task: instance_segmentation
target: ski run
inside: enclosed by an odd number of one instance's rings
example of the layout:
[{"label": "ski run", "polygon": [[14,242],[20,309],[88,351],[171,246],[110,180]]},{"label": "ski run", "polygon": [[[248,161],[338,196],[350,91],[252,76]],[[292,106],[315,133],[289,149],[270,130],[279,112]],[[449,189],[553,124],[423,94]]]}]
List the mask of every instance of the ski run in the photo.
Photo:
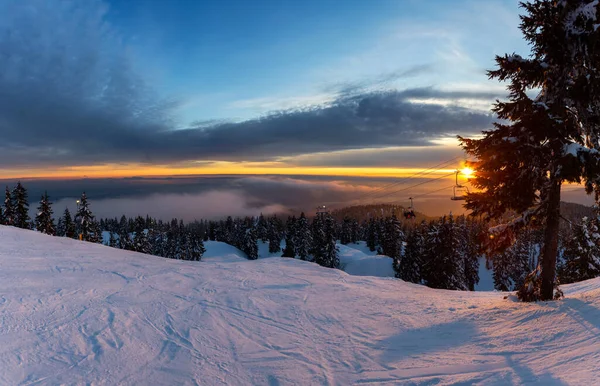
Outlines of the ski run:
[{"label": "ski run", "polygon": [[200,263],[166,259],[0,225],[0,385],[70,384],[109,385],[322,385],[381,384],[555,384],[590,385],[600,379],[600,278],[564,286],[565,299],[556,302],[526,303],[516,302],[512,293],[435,290],[390,277],[356,276],[361,274],[384,276],[393,270],[385,257],[369,257],[358,248],[342,247],[342,263],[350,273],[294,259],[275,257],[248,261],[238,249],[219,242],[206,242],[207,251]]}]

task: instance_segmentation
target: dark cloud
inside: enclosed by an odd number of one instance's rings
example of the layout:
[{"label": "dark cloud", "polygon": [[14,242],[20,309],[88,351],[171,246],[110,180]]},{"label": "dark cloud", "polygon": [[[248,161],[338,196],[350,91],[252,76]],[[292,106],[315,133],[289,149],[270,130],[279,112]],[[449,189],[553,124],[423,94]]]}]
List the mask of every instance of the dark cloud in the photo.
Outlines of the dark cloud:
[{"label": "dark cloud", "polygon": [[[0,2],[0,110],[0,164],[6,167],[84,165],[112,162],[165,163],[196,160],[271,160],[282,156],[370,147],[430,145],[432,140],[449,135],[474,133],[489,126],[491,117],[487,114],[456,106],[410,102],[416,98],[454,99],[459,98],[491,99],[493,94],[473,92],[447,92],[429,88],[356,94],[342,94],[332,103],[322,106],[278,112],[243,122],[224,122],[206,121],[184,130],[172,130],[175,125],[171,117],[175,102],[160,100],[137,75],[120,40],[103,20],[103,10],[99,1],[87,0],[79,2],[49,2],[45,0],[32,0],[25,2]],[[389,75],[407,77],[429,69],[428,64]]]}]

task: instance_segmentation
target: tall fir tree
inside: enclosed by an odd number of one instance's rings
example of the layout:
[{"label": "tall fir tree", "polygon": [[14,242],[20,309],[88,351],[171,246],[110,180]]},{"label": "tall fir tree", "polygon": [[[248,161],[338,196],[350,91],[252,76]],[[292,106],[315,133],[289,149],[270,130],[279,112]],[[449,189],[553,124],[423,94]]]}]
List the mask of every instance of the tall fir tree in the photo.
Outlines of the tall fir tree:
[{"label": "tall fir tree", "polygon": [[26,188],[19,182],[18,182],[12,193],[12,207],[14,212],[13,215],[13,226],[24,229],[29,229],[30,227],[29,207],[28,196]]},{"label": "tall fir tree", "polygon": [[[559,230],[561,185],[565,182],[583,183],[588,194],[594,191],[598,200],[600,185],[600,67],[590,64],[600,62],[600,29],[596,28],[599,2],[591,0],[569,1],[539,0],[520,4],[526,12],[521,17],[520,28],[532,51],[526,58],[515,54],[496,57],[497,69],[488,72],[490,78],[510,82],[508,102],[496,102],[493,110],[499,118],[494,130],[484,131],[481,139],[459,138],[466,152],[478,160],[472,164],[476,171],[472,184],[481,191],[467,195],[466,207],[474,214],[499,219],[511,211],[517,214],[516,218],[495,228],[493,248],[501,249],[513,244],[520,229],[528,225],[544,228],[544,235],[540,266],[533,271],[518,292],[519,298],[524,301],[549,300],[560,296],[555,280]],[[528,91],[535,91],[538,95],[532,99]]]},{"label": "tall fir tree", "polygon": [[561,283],[571,283],[594,278],[600,276],[600,235],[597,221],[591,221],[585,216],[579,224],[574,226],[574,233],[570,240],[566,243],[566,247],[564,251],[564,261],[559,268],[559,276]]},{"label": "tall fir tree", "polygon": [[409,231],[406,240],[406,245],[402,258],[394,260],[395,276],[405,281],[415,283],[421,283],[422,279],[421,268],[423,264],[422,258],[424,254],[425,242],[425,234],[427,230],[427,224],[424,222],[421,226],[417,226]]},{"label": "tall fir tree", "polygon": [[375,252],[377,249],[378,244],[377,235],[377,226],[376,222],[374,218],[369,218],[366,233],[366,243],[370,251]]},{"label": "tall fir tree", "polygon": [[330,268],[338,268],[340,263],[339,256],[339,251],[336,244],[336,223],[333,217],[328,213],[319,213],[313,222],[313,235],[315,248],[314,251],[314,259],[316,263],[322,266]]},{"label": "tall fir tree", "polygon": [[64,228],[64,236],[70,238],[77,238],[76,225],[73,220],[69,210],[68,208],[65,208],[65,210],[62,217],[62,220]]},{"label": "tall fir tree", "polygon": [[133,249],[137,252],[148,254],[151,253],[152,249],[146,233],[146,222],[142,216],[137,216],[135,222],[135,233],[133,239]]},{"label": "tall fir tree", "polygon": [[85,192],[83,192],[78,204],[78,208],[75,217],[76,228],[78,233],[83,241],[89,241],[93,242],[96,241],[96,234],[95,236],[96,227],[94,217],[90,209],[87,197]]},{"label": "tall fir tree", "polygon": [[11,192],[8,186],[7,186],[5,191],[4,210],[4,224],[10,226],[14,225],[14,213],[12,197]]},{"label": "tall fir tree", "polygon": [[286,225],[285,248],[283,252],[282,257],[286,257],[295,258],[296,256],[296,243],[297,239],[296,232],[297,232],[296,225],[296,217],[288,217]]},{"label": "tall fir tree", "polygon": [[352,220],[349,216],[345,216],[342,222],[342,225],[340,235],[340,243],[344,245],[345,245],[349,244],[352,240]]},{"label": "tall fir tree", "polygon": [[281,221],[275,214],[269,218],[266,226],[267,228],[267,237],[269,244],[269,253],[276,253],[280,252],[281,248],[281,240],[282,236],[281,231],[282,226],[281,225]]},{"label": "tall fir tree", "polygon": [[395,260],[399,260],[402,253],[402,244],[404,240],[404,236],[400,222],[394,213],[386,220],[385,227],[385,237],[382,244],[383,254],[388,256]]},{"label": "tall fir tree", "polygon": [[296,235],[295,243],[296,255],[302,260],[309,260],[309,255],[311,247],[312,241],[312,236],[308,220],[303,211],[297,221],[296,228],[295,237]]},{"label": "tall fir tree", "polygon": [[41,198],[36,219],[35,226],[37,231],[50,235],[56,235],[56,230],[53,218],[53,211],[51,207],[51,203],[48,195],[46,191],[45,194]]}]

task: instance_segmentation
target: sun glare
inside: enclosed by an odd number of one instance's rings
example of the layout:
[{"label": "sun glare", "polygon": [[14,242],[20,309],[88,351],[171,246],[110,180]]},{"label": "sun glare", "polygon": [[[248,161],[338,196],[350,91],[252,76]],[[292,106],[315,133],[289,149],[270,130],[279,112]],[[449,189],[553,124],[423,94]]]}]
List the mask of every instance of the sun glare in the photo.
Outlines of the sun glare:
[{"label": "sun glare", "polygon": [[474,170],[470,168],[466,167],[461,170],[462,174],[468,177],[472,176],[474,174]]}]

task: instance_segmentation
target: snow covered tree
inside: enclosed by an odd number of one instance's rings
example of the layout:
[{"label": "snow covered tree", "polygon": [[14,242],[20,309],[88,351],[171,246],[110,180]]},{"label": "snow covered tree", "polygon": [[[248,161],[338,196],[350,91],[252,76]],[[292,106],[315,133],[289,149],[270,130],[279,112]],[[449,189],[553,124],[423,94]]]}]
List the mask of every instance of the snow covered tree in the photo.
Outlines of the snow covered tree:
[{"label": "snow covered tree", "polygon": [[296,255],[302,260],[308,260],[312,242],[312,236],[308,220],[303,212],[302,212],[296,223],[295,236],[295,243]]},{"label": "snow covered tree", "polygon": [[567,242],[564,254],[564,262],[559,269],[559,276],[561,283],[571,283],[594,278],[600,276],[600,236],[598,228],[597,221],[591,221],[585,216],[580,225],[575,225],[573,237]]},{"label": "snow covered tree", "polygon": [[427,224],[423,223],[420,227],[415,227],[408,232],[403,256],[399,259],[394,260],[394,268],[396,277],[408,282],[417,283],[421,283],[422,279],[421,268],[423,264],[422,260],[424,253],[425,234],[427,231]]},{"label": "snow covered tree", "polygon": [[256,225],[258,238],[263,242],[267,242],[269,238],[269,223],[265,218],[261,212]]},{"label": "snow covered tree", "polygon": [[7,225],[13,225],[14,223],[14,212],[12,202],[12,198],[11,193],[7,185],[5,192],[4,209],[4,224]]},{"label": "snow covered tree", "polygon": [[369,248],[369,250],[373,252],[377,250],[377,246],[378,242],[377,237],[377,226],[376,222],[374,218],[370,218],[368,222],[367,228],[366,231],[366,243]]},{"label": "snow covered tree", "polygon": [[269,244],[269,253],[276,253],[280,252],[281,248],[281,237],[282,239],[281,229],[282,227],[281,220],[275,215],[268,219],[267,226],[267,237]]},{"label": "snow covered tree", "polygon": [[352,240],[352,220],[349,216],[345,216],[343,220],[340,235],[340,243],[344,245],[345,245],[349,244]]},{"label": "snow covered tree", "polygon": [[286,225],[286,232],[285,243],[286,245],[282,255],[282,257],[288,257],[295,258],[296,254],[296,248],[295,243],[297,239],[296,234],[296,220],[295,216],[293,217],[288,217]]},{"label": "snow covered tree", "polygon": [[400,258],[402,251],[402,244],[404,240],[404,235],[402,230],[400,222],[394,213],[392,216],[386,219],[385,228],[385,237],[383,241],[382,246],[383,254],[388,256],[396,260]]},{"label": "snow covered tree", "polygon": [[143,217],[139,216],[135,220],[135,233],[133,239],[133,247],[134,251],[147,254],[151,253],[152,249],[146,233],[146,222]]},{"label": "snow covered tree", "polygon": [[54,223],[53,216],[52,218],[53,213],[50,200],[46,191],[45,194],[41,198],[40,203],[38,209],[38,213],[36,217],[36,224],[35,226],[37,231],[50,235],[56,235],[56,229]]},{"label": "snow covered tree", "polygon": [[108,245],[113,248],[118,248],[118,240],[115,236],[115,233],[111,231],[109,233],[109,241]]},{"label": "snow covered tree", "polygon": [[359,224],[357,219],[353,217],[351,224],[351,234],[350,241],[355,244],[361,239],[361,234],[362,234],[361,230],[361,226]]},{"label": "snow covered tree", "polygon": [[81,197],[79,201],[78,208],[75,218],[76,227],[77,231],[80,235],[83,241],[94,241],[95,237],[94,233],[96,229],[94,222],[94,217],[90,209],[86,194],[84,192]]},{"label": "snow covered tree", "polygon": [[29,229],[30,227],[29,207],[28,196],[26,188],[19,182],[18,182],[12,193],[12,208],[14,212],[13,215],[13,226],[24,229]]},{"label": "snow covered tree", "polygon": [[257,232],[255,226],[249,226],[244,232],[243,244],[241,249],[247,254],[249,260],[254,260],[258,259],[258,237]]},{"label": "snow covered tree", "polygon": [[315,246],[314,257],[316,263],[322,266],[330,268],[338,268],[340,263],[339,259],[338,250],[336,243],[336,237],[335,233],[336,223],[332,216],[328,213],[323,213],[318,215],[315,221],[317,225],[314,228],[314,238]]},{"label": "snow covered tree", "polygon": [[[484,131],[481,139],[459,138],[466,152],[478,160],[472,164],[477,173],[471,184],[481,191],[467,195],[466,208],[472,210],[473,214],[500,219],[509,211],[516,213],[516,217],[492,230],[495,236],[491,248],[502,249],[512,244],[519,229],[529,225],[544,228],[544,236],[540,265],[531,273],[517,295],[524,301],[550,300],[560,295],[555,282],[558,248],[560,192],[563,182],[583,183],[588,194],[595,190],[597,199],[600,192],[600,69],[596,64],[600,62],[600,31],[597,18],[599,3],[594,0],[566,1],[539,0],[520,4],[526,12],[521,18],[520,29],[533,52],[526,58],[515,54],[496,57],[497,69],[488,73],[491,78],[510,82],[508,102],[496,102],[493,110],[500,120],[494,124],[495,130]],[[531,99],[529,92],[537,92],[537,96]]]},{"label": "snow covered tree", "polygon": [[64,228],[64,236],[70,238],[76,238],[77,236],[76,228],[76,224],[74,223],[69,210],[68,208],[65,208],[65,210],[62,217],[62,220]]}]

